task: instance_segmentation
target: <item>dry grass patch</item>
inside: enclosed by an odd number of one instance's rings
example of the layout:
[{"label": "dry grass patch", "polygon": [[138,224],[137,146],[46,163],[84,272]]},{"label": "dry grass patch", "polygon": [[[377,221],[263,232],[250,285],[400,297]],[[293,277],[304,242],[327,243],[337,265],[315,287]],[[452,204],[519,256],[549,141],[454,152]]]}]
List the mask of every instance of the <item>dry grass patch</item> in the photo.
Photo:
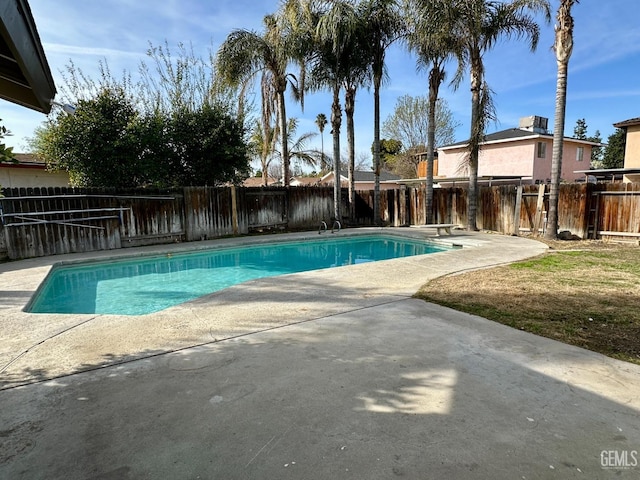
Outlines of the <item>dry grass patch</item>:
[{"label": "dry grass patch", "polygon": [[551,250],[540,257],[506,266],[439,278],[430,282],[419,291],[416,297],[445,306],[484,317],[516,328],[602,353],[620,359],[640,364],[640,247],[591,241],[570,241],[566,242],[549,242]]}]

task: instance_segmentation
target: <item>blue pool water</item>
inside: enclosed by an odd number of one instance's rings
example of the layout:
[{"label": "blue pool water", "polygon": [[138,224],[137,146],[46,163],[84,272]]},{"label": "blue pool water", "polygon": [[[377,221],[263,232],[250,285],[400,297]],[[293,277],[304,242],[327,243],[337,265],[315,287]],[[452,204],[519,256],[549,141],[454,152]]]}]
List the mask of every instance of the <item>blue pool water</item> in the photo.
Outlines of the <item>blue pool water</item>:
[{"label": "blue pool water", "polygon": [[276,243],[175,254],[96,263],[54,267],[25,310],[34,313],[69,313],[138,315],[152,313],[249,280],[279,275],[437,252],[448,248],[422,242],[388,236],[363,236],[334,238],[312,241]]}]

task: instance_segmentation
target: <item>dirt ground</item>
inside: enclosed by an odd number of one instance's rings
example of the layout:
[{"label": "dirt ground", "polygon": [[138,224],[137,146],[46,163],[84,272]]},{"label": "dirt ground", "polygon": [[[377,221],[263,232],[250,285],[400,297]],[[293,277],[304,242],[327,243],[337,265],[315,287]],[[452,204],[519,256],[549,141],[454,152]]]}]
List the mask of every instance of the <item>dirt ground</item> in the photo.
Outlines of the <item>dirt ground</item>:
[{"label": "dirt ground", "polygon": [[620,359],[640,364],[640,247],[632,243],[619,243],[590,240],[550,241],[536,238],[550,246],[549,252],[538,258],[512,265],[448,276],[434,280],[425,285],[416,296],[425,300],[484,317],[516,328],[602,353]]}]

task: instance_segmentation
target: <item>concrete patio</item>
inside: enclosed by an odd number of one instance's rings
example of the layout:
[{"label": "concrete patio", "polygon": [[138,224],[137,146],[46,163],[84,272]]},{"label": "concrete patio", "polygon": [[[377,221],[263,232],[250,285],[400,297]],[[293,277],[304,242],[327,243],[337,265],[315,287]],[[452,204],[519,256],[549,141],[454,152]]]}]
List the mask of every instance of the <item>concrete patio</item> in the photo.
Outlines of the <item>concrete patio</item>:
[{"label": "concrete patio", "polygon": [[[410,298],[425,281],[442,275],[511,262],[544,253],[546,246],[531,240],[505,236],[458,232],[437,240],[465,246],[454,251],[252,281],[155,314],[136,316],[26,314],[21,310],[55,261],[133,254],[131,250],[28,260],[0,265],[0,321],[3,341],[0,350],[0,478],[57,479],[219,478],[224,479],[431,478],[435,479],[638,478],[640,441],[640,367]],[[172,246],[172,250],[254,241],[254,237]],[[394,229],[405,235],[423,237],[431,233],[415,229]],[[137,255],[162,250],[155,247],[135,250]],[[290,234],[286,238],[312,238],[310,234]]]}]

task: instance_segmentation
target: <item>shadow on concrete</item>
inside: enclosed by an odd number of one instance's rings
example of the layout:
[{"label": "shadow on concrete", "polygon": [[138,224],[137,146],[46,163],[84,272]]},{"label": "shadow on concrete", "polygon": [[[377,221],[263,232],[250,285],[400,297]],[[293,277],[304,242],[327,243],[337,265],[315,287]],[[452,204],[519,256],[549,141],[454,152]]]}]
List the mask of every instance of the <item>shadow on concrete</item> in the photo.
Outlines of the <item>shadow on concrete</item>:
[{"label": "shadow on concrete", "polygon": [[15,290],[17,291],[0,291],[0,305],[2,305],[2,308],[19,306],[21,308],[27,303],[33,292],[27,291]]},{"label": "shadow on concrete", "polygon": [[[639,466],[602,468],[602,451],[628,452],[627,461],[632,462],[631,452],[640,450],[639,368],[413,299],[382,308],[375,307],[233,339],[1,392],[0,435],[3,439],[0,478],[135,479],[140,478],[307,479],[348,478],[385,479],[399,477],[416,479],[611,478],[637,478]],[[120,360],[107,354],[96,366]]]},{"label": "shadow on concrete", "polygon": [[[389,287],[382,286],[377,292],[365,287],[343,287],[336,281],[330,283],[322,276],[327,273],[322,271],[303,275],[290,275],[247,282],[151,315],[133,316],[98,315],[94,316],[68,315],[25,315],[25,320],[43,327],[41,337],[34,339],[29,336],[0,369],[0,390],[42,381],[153,356],[164,353],[309,321],[350,311],[396,302],[407,297],[380,293]],[[93,361],[82,360],[78,355],[93,349]]]}]

